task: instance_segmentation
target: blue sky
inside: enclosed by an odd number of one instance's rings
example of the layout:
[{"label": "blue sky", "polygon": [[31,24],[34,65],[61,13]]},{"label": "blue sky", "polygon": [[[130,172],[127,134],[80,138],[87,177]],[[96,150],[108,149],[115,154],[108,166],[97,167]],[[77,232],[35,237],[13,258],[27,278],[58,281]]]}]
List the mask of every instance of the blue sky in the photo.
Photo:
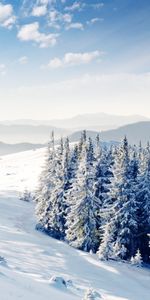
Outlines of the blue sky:
[{"label": "blue sky", "polygon": [[119,114],[141,114],[149,116],[150,74],[150,0],[144,0],[79,0],[75,1],[69,0],[12,0],[0,1],[0,98],[1,106],[0,119],[31,118],[37,119],[60,118],[72,116],[79,113],[102,111]]}]

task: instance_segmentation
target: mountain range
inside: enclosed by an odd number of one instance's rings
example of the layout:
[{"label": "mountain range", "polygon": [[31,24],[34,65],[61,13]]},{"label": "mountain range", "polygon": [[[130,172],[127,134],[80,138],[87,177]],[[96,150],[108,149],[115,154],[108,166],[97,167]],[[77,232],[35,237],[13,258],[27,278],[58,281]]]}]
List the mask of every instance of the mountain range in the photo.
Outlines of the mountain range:
[{"label": "mountain range", "polygon": [[[137,144],[141,141],[145,145],[150,139],[150,120],[144,121],[135,122],[135,120],[142,118],[147,120],[147,118],[138,116],[132,116],[126,117],[116,116],[104,114],[92,114],[90,115],[86,115],[74,117],[71,128],[71,123],[69,128],[69,121],[70,123],[72,119],[67,119],[61,124],[55,124],[58,125],[64,125],[68,126],[67,128],[56,127],[52,125],[48,125],[48,121],[21,120],[13,121],[5,121],[0,123],[0,155],[23,151],[42,147],[46,144],[50,137],[52,131],[56,132],[55,133],[55,139],[56,141],[63,137],[69,136],[70,141],[74,142],[78,141],[81,135],[82,130],[85,129],[87,130],[87,136],[91,136],[94,139],[99,132],[102,141],[112,143],[121,141],[125,135],[127,136],[130,144]],[[106,122],[108,128],[114,127],[112,124],[122,123],[129,122],[128,124],[122,125],[116,128],[107,130],[101,129],[102,125],[106,128]],[[79,121],[78,125],[80,125],[79,128],[73,128],[73,126],[77,125],[77,120]],[[94,121],[96,125],[99,119],[99,126],[94,126]],[[95,129],[88,129],[93,125]],[[89,126],[85,123],[89,121]],[[59,122],[61,123],[61,119]]]},{"label": "mountain range", "polygon": [[51,127],[59,130],[59,128],[64,128],[70,131],[71,130],[75,131],[76,130],[80,130],[84,129],[91,130],[98,130],[96,131],[104,130],[108,130],[117,128],[117,127],[138,122],[145,121],[150,121],[150,119],[146,117],[138,115],[130,115],[126,116],[122,115],[123,116],[119,115],[108,114],[101,112],[102,113],[84,114],[75,116],[71,118],[62,119],[42,120],[23,119],[17,120],[10,120],[2,121],[1,120],[0,125],[5,125],[10,126],[14,125],[21,126],[51,126]]},{"label": "mountain range", "polygon": [[[116,142],[121,142],[121,140],[125,137],[123,136],[127,136],[129,143],[132,145],[136,144],[137,146],[141,141],[144,146],[145,146],[150,139],[150,122],[140,122],[132,124],[131,124],[119,127],[119,128],[111,130],[98,132],[96,131],[87,131],[87,137],[91,137],[94,139],[98,133],[99,133],[101,141],[106,142],[110,142],[114,144]],[[81,131],[76,131],[78,132],[75,132],[69,136],[69,140],[72,142],[75,142],[79,140],[81,135]]]}]

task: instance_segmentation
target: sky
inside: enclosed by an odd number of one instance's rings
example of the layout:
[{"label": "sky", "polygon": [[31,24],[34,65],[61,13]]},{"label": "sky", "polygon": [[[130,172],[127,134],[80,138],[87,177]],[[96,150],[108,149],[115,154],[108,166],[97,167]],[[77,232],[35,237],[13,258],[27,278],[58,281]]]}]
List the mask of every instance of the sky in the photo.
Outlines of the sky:
[{"label": "sky", "polygon": [[0,0],[0,116],[0,120],[11,119],[50,119],[71,117],[77,114],[101,112],[116,114],[138,114],[150,117],[150,0],[78,0],[74,1],[70,0]]}]

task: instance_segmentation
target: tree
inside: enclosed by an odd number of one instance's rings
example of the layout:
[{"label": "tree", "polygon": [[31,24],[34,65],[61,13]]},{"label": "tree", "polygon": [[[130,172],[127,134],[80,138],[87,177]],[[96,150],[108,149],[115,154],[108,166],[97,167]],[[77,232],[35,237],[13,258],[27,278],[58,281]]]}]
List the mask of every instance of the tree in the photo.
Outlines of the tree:
[{"label": "tree", "polygon": [[39,180],[39,185],[35,194],[36,208],[37,225],[36,226],[37,229],[41,229],[45,231],[47,230],[48,214],[49,206],[49,202],[51,194],[53,187],[53,179],[55,172],[55,155],[54,138],[54,134],[52,131],[51,139],[49,143],[47,148],[46,155],[45,164]]},{"label": "tree", "polygon": [[111,172],[112,164],[112,154],[110,150],[102,149],[101,150],[99,153],[100,154],[96,156],[95,171],[95,196],[98,200],[99,198],[99,204],[98,211],[97,213],[99,217],[99,221],[97,224],[97,229],[99,233],[99,242],[101,241],[102,237],[102,228],[104,224],[104,214],[103,210],[108,204],[108,197],[110,190],[110,186],[112,175],[112,170]]},{"label": "tree", "polygon": [[66,164],[64,167],[64,147],[62,138],[60,144],[56,152],[55,153],[55,161],[54,159],[55,172],[53,175],[52,182],[53,180],[53,185],[48,203],[49,205],[47,209],[47,214],[48,218],[46,226],[48,234],[53,237],[57,239],[64,239],[65,235],[65,227],[66,219],[65,221],[66,211],[66,203],[64,194],[65,192],[65,188],[64,190],[66,177],[65,178]]},{"label": "tree", "polygon": [[122,259],[126,259],[134,253],[135,249],[135,245],[134,239],[137,232],[137,224],[136,213],[137,209],[136,198],[136,189],[138,170],[136,155],[130,162],[128,142],[126,138],[125,138],[118,152],[115,163],[114,167],[112,183],[109,197],[110,199],[109,203],[113,203],[105,208],[105,221],[107,225],[104,229],[103,242],[99,250],[102,255],[107,257],[108,249],[110,249],[110,242],[111,244],[111,249],[113,249],[113,257]]},{"label": "tree", "polygon": [[139,249],[138,249],[134,257],[132,255],[131,260],[131,264],[137,266],[137,267],[141,267],[142,266],[142,262],[143,262],[141,254]]},{"label": "tree", "polygon": [[97,252],[97,254],[100,260],[107,260],[111,258],[113,258],[113,242],[114,238],[113,224],[111,224],[111,222],[104,224],[103,228],[103,233],[99,248]]},{"label": "tree", "polygon": [[67,218],[67,226],[68,228],[66,232],[66,238],[70,245],[82,250],[87,251],[91,251],[95,252],[98,246],[98,239],[97,224],[98,218],[97,212],[99,205],[99,200],[95,197],[94,190],[94,163],[93,146],[91,140],[89,140],[88,145],[84,137],[82,144],[82,152],[80,152],[79,162],[79,166],[78,168],[76,177],[74,181],[73,187],[70,194],[71,202],[70,211]]},{"label": "tree", "polygon": [[19,199],[22,201],[29,202],[31,202],[33,198],[31,194],[31,192],[29,192],[26,188],[23,193],[20,197]]},{"label": "tree", "polygon": [[148,262],[149,260],[149,242],[148,235],[150,232],[150,153],[148,158],[148,155],[146,161],[145,169],[144,173],[139,175],[139,186],[137,195],[138,205],[138,213],[137,211],[138,219],[138,242],[137,246],[138,246],[141,252],[143,259]]}]

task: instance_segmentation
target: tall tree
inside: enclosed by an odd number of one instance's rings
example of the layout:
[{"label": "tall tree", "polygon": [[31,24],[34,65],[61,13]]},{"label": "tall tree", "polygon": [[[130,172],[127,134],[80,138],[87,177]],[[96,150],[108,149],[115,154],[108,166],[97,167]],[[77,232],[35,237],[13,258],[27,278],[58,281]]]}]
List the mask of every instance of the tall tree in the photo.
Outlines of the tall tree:
[{"label": "tall tree", "polygon": [[[106,221],[109,225],[109,227],[106,227],[104,234],[104,238],[110,234],[111,236],[113,251],[113,256],[117,258],[122,258],[126,259],[134,254],[135,250],[134,241],[135,236],[137,232],[137,221],[136,214],[137,210],[136,195],[136,188],[138,172],[138,169],[136,157],[134,156],[133,160],[130,161],[129,154],[128,140],[125,138],[121,146],[117,156],[114,168],[114,175],[111,188],[110,195],[112,199],[112,204],[110,208],[106,210]],[[107,242],[103,252],[105,257],[107,249]],[[109,242],[110,242],[110,238],[107,238]],[[111,227],[112,231],[110,229],[107,229]],[[113,232],[113,239],[112,236],[112,232]],[[100,250],[101,252],[101,245]]]},{"label": "tall tree", "polygon": [[67,223],[68,229],[66,232],[66,238],[70,245],[82,250],[87,251],[93,250],[91,251],[95,252],[98,246],[97,229],[97,220],[98,218],[97,213],[97,209],[99,206],[99,200],[95,197],[94,192],[94,165],[93,146],[91,140],[89,140],[88,145],[84,137],[82,144],[82,152],[80,152],[80,156],[79,165],[76,178],[74,184],[71,195],[71,207],[70,212],[68,216]]}]

